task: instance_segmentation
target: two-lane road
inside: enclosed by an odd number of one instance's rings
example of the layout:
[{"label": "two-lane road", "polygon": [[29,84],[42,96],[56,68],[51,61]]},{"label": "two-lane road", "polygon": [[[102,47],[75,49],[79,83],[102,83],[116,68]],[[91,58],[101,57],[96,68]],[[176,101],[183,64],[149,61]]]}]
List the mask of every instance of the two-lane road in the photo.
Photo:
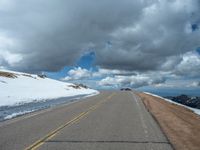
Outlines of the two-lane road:
[{"label": "two-lane road", "polygon": [[0,150],[42,149],[55,150],[60,150],[64,149],[69,150],[99,150],[130,150],[136,149],[141,150],[171,150],[172,148],[169,142],[161,130],[156,122],[145,108],[140,99],[132,92],[101,92],[101,94],[93,97],[85,98],[84,100],[70,104],[27,115],[8,121],[0,123]]}]

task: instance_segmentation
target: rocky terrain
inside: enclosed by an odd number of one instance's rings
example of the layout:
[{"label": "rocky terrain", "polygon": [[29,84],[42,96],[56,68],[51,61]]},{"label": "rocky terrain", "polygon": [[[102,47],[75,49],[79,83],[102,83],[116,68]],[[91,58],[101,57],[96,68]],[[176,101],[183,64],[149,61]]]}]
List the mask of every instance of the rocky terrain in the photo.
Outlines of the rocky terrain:
[{"label": "rocky terrain", "polygon": [[200,97],[190,97],[187,95],[182,95],[178,96],[171,96],[165,97],[175,102],[188,106],[194,108],[200,109]]}]

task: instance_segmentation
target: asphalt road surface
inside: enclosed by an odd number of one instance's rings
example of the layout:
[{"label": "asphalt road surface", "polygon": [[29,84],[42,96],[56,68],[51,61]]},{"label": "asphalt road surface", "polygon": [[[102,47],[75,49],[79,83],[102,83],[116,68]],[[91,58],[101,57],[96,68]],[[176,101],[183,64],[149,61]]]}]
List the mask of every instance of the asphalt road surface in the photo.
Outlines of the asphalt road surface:
[{"label": "asphalt road surface", "polygon": [[141,100],[134,93],[129,91],[117,92],[109,92],[107,91],[95,96],[83,99],[81,101],[38,112],[23,116],[4,122],[0,123],[0,150],[7,150],[38,149],[45,150],[119,150],[170,150],[172,149],[171,145],[156,122],[145,108]]}]

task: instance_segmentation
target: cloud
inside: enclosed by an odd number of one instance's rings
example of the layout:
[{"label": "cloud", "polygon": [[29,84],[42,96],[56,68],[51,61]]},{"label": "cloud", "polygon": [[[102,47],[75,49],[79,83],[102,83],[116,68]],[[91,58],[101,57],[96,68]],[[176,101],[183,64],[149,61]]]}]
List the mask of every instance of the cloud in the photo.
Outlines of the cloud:
[{"label": "cloud", "polygon": [[191,82],[193,83],[188,86],[190,87],[200,87],[200,81],[193,81],[195,82]]},{"label": "cloud", "polygon": [[[96,64],[102,68],[121,70],[138,71],[143,72],[151,70],[160,70],[169,69],[175,63],[179,64],[180,60],[179,56],[189,51],[193,50],[199,46],[200,32],[199,27],[193,30],[194,24],[198,27],[200,22],[199,13],[199,0],[178,0],[174,1],[164,0],[161,1],[155,0],[150,1],[146,0],[124,0],[122,1],[108,0],[95,1],[91,0],[78,0],[74,1],[70,0],[65,0],[53,1],[45,0],[41,1],[37,0],[2,0],[0,7],[0,15],[1,19],[0,26],[0,33],[6,41],[3,49],[0,41],[0,54],[1,58],[0,65],[9,68],[17,70],[34,71],[57,71],[66,66],[72,65],[80,58],[81,54],[89,49],[93,49],[96,55]],[[11,62],[5,57],[5,53],[9,53],[9,55],[14,55],[16,60],[15,63]],[[15,44],[9,43],[9,41],[14,41]],[[170,65],[169,60],[172,60]]]},{"label": "cloud", "polygon": [[198,77],[199,77],[200,71],[200,57],[199,53],[195,52],[187,52],[189,53],[185,53],[182,57],[182,61],[176,66],[174,70],[174,74],[181,76]]},{"label": "cloud", "polygon": [[72,69],[67,72],[67,76],[61,80],[78,80],[82,79],[97,78],[102,78],[108,76],[113,76],[120,75],[127,76],[132,75],[137,73],[131,71],[121,70],[111,69],[113,70],[108,69],[98,68],[97,71],[94,71],[79,67],[76,67]]},{"label": "cloud", "polygon": [[78,80],[90,78],[92,74],[92,72],[86,69],[79,67],[72,69],[68,71],[68,76],[64,77],[66,78],[60,79],[64,81],[74,80]]},{"label": "cloud", "polygon": [[[199,8],[196,0],[192,2],[187,0],[183,1],[164,1],[153,1],[153,3],[147,6],[142,9],[142,14],[139,20],[130,25],[115,31],[112,34],[112,47],[106,47],[102,50],[97,53],[102,57],[97,57],[97,63],[104,67],[113,69],[119,68],[131,70],[145,71],[148,70],[158,70],[163,69],[161,66],[171,59],[177,58],[178,60],[173,61],[180,61],[179,57],[176,57],[187,52],[195,49],[199,44],[198,39],[200,35],[199,29],[193,32],[190,25],[199,20],[197,13]],[[192,32],[185,32],[186,25]]]},{"label": "cloud", "polygon": [[190,90],[195,88],[196,89],[200,87],[200,81],[199,81],[196,79],[184,79],[181,78],[177,79],[167,80],[166,82],[157,84],[152,87],[163,89],[163,88],[166,89],[190,89]]},{"label": "cloud", "polygon": [[99,68],[98,71],[92,73],[92,76],[95,77],[103,77],[108,76],[121,75],[126,76],[133,75],[137,74],[133,71],[124,70],[110,69],[109,69]]},{"label": "cloud", "polygon": [[139,75],[135,75],[137,76],[121,76],[107,77],[103,79],[100,82],[99,80],[99,85],[103,86],[120,87],[131,87],[135,88],[151,85],[157,84],[165,82],[165,79],[162,77],[156,76],[158,77],[153,77],[153,78],[149,76]]},{"label": "cloud", "polygon": [[[133,2],[128,0],[118,2],[105,0],[99,1],[85,0],[84,2],[80,0],[75,1],[69,0],[52,1],[46,0],[42,1],[36,0],[25,1],[27,0],[9,0],[9,2],[1,1],[3,5],[0,8],[0,14],[1,20],[0,27],[0,31],[5,32],[6,36],[12,37],[12,40],[18,40],[18,44],[22,46],[20,48],[6,44],[10,47],[9,50],[10,51],[23,55],[23,59],[15,65],[14,69],[32,71],[57,71],[67,65],[71,65],[80,57],[83,52],[91,47],[98,47],[108,39],[110,33],[118,28],[130,24],[132,20],[136,18],[139,15],[136,13],[141,2],[137,1]],[[11,67],[9,64],[5,67]]]},{"label": "cloud", "polygon": [[[183,81],[185,79],[192,81],[184,82],[185,86],[190,85],[198,85],[200,70],[200,54],[194,50],[200,47],[199,38],[200,40],[200,4],[199,0],[150,0],[125,0],[121,1],[109,0],[93,1],[95,0],[62,0],[56,1],[42,0],[0,0],[0,68],[5,68],[28,72],[53,71],[58,71],[67,66],[73,66],[81,56],[89,51],[95,52],[95,60],[94,64],[97,71],[78,67],[72,68],[62,80],[79,81],[90,83],[92,86],[96,85],[117,87],[126,86],[135,88],[145,86],[162,86],[167,83],[166,81],[174,79]],[[174,81],[173,84],[168,83],[168,86],[177,84]],[[194,82],[193,78],[197,79]]]},{"label": "cloud", "polygon": [[140,75],[136,75],[136,74],[137,73],[123,70],[112,70],[99,68],[97,71],[94,71],[79,67],[76,67],[68,71],[67,76],[61,79],[61,80],[65,81],[78,82],[91,85],[91,83],[93,87],[95,83],[96,85],[95,87],[97,87],[97,85],[105,86],[117,87],[122,86],[131,86],[138,87],[146,85],[153,84],[157,82],[158,78],[153,81],[148,79],[151,79],[148,76],[144,77]]},{"label": "cloud", "polygon": [[[95,71],[79,67],[76,67],[70,70],[69,70],[66,77],[61,79],[61,80],[73,82],[83,83],[90,86],[90,87],[101,88],[99,87],[106,88],[116,88],[125,87],[138,88],[148,86],[159,88],[190,88],[199,87],[199,86],[198,77],[195,78],[191,77],[187,77],[187,79],[185,74],[178,74],[181,72],[177,72],[177,68],[172,69],[174,70],[162,71],[149,71],[145,73],[143,71],[142,73],[138,72],[123,70],[104,69],[100,68]],[[182,60],[178,66],[184,70],[187,69],[186,73],[186,75],[188,71],[195,72],[196,74],[196,71],[192,71],[192,70],[196,69],[192,67],[191,66],[189,71],[186,62],[186,68],[184,67],[183,62],[185,62],[185,57],[187,57],[187,59],[192,56],[196,56],[197,53],[193,52],[189,55],[187,54],[183,55],[184,59],[180,59]],[[195,61],[195,59],[188,59],[191,61]]]},{"label": "cloud", "polygon": [[18,42],[14,40],[9,37],[8,38],[5,34],[1,33],[0,36],[0,65],[5,66],[10,66],[14,67],[16,63],[20,62],[23,58],[23,56],[21,54],[17,53],[14,51],[10,50],[10,47],[11,49],[14,45],[14,47],[18,47],[19,46],[15,43]]}]

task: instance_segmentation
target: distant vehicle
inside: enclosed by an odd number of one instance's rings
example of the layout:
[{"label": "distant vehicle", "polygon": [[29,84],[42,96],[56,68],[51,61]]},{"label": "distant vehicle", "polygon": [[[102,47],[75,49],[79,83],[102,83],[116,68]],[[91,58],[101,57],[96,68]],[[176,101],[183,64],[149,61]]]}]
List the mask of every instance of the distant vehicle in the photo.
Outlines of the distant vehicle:
[{"label": "distant vehicle", "polygon": [[130,88],[122,88],[119,90],[124,91],[132,91],[132,89]]}]

